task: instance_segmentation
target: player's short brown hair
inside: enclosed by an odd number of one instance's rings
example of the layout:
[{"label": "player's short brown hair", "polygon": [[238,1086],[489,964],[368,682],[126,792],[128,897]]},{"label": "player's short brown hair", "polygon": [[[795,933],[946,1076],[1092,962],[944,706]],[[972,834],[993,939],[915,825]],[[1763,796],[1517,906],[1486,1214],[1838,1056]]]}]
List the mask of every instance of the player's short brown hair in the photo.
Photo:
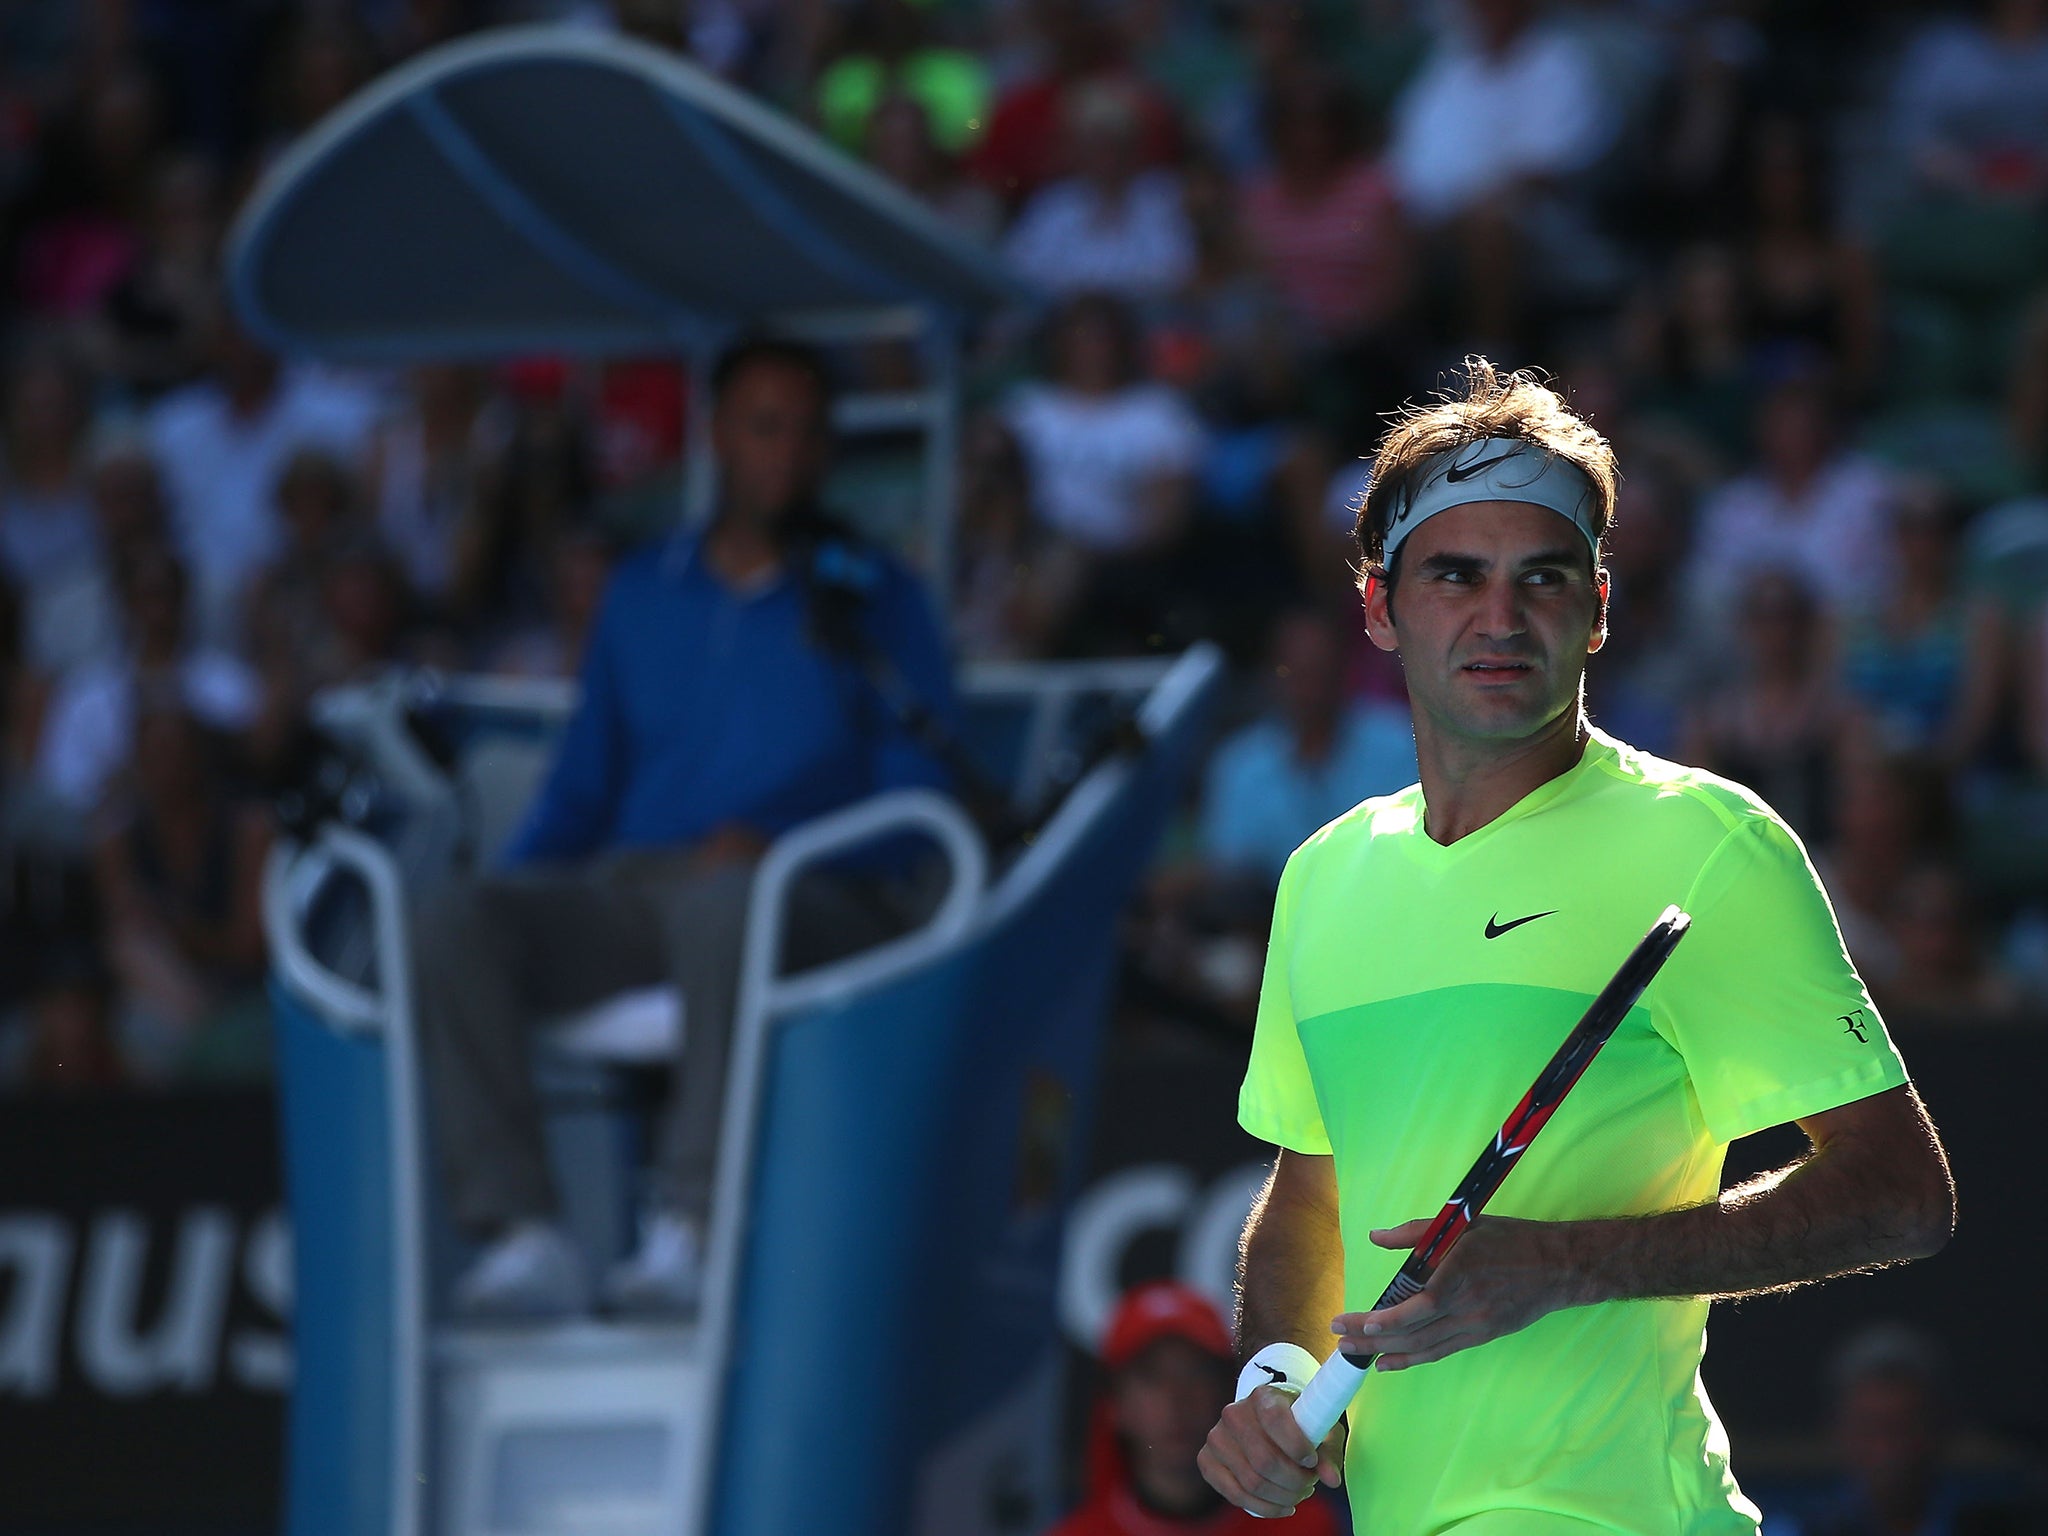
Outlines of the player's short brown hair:
[{"label": "player's short brown hair", "polygon": [[1367,487],[1360,498],[1354,529],[1361,560],[1359,575],[1387,576],[1383,551],[1389,520],[1403,499],[1415,492],[1424,469],[1435,456],[1485,438],[1513,438],[1529,441],[1584,472],[1594,489],[1594,523],[1602,541],[1614,518],[1618,474],[1612,448],[1601,434],[1533,371],[1500,372],[1484,356],[1466,358],[1464,394],[1446,390],[1427,403],[1411,403],[1397,416],[1375,452]]}]

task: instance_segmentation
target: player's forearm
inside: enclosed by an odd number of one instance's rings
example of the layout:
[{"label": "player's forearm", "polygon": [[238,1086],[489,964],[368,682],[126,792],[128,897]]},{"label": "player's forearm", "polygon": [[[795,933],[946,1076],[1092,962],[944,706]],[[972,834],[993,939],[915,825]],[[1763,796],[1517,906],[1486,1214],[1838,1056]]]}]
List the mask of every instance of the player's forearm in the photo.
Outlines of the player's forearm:
[{"label": "player's forearm", "polygon": [[1579,1302],[1683,1296],[1737,1297],[1784,1289],[1836,1275],[1926,1256],[1941,1248],[1953,1227],[1953,1191],[1937,1149],[1931,1159],[1900,1158],[1896,1148],[1880,1148],[1848,1136],[1830,1142],[1797,1163],[1726,1192],[1716,1202],[1647,1217],[1564,1223]]},{"label": "player's forearm", "polygon": [[1268,1344],[1283,1341],[1301,1344],[1321,1359],[1332,1345],[1328,1322],[1343,1306],[1342,1249],[1333,1181],[1323,1188],[1329,1158],[1306,1160],[1283,1152],[1273,1177],[1261,1194],[1248,1221],[1240,1255],[1237,1335],[1242,1357],[1247,1358]]}]

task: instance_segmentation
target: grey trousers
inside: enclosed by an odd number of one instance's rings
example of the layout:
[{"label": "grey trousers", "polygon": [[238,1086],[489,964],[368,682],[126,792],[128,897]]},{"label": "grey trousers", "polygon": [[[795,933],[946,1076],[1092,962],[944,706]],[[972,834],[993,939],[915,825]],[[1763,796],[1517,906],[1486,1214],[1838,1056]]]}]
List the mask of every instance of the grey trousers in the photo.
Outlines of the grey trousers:
[{"label": "grey trousers", "polygon": [[[587,867],[557,867],[455,880],[425,904],[414,920],[413,943],[418,1019],[436,1141],[453,1216],[467,1231],[487,1236],[521,1220],[553,1218],[558,1208],[532,1067],[532,1031],[538,1023],[631,989],[672,981],[686,1000],[684,1039],[674,1092],[663,1116],[652,1179],[655,1200],[701,1222],[709,1213],[753,869],[750,865],[697,866],[686,854],[638,852],[613,856]],[[798,969],[866,947],[900,928],[880,890],[843,875],[812,874],[795,883],[785,921],[784,969]]]}]

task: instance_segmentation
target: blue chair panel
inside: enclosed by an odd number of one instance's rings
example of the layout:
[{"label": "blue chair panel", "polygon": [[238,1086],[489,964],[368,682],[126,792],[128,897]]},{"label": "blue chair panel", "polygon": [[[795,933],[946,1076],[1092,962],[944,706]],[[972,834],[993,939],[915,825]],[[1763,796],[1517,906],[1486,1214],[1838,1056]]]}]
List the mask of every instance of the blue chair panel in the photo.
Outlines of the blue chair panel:
[{"label": "blue chair panel", "polygon": [[276,1035],[284,1172],[294,1240],[294,1383],[290,1401],[285,1529],[293,1536],[359,1536],[389,1529],[392,1243],[384,1053],[380,1039],[338,1033],[279,982],[270,987]]},{"label": "blue chair panel", "polygon": [[1055,1344],[1054,1297],[1064,1214],[1077,1190],[1094,1103],[1100,1037],[1116,966],[1116,918],[1153,845],[1198,741],[1199,721],[1185,719],[1146,755],[1051,878],[1001,925],[940,962],[872,994],[784,1021],[771,1043],[750,1228],[723,1419],[717,1488],[747,1492],[720,1507],[713,1526],[722,1536],[896,1536],[907,1527],[920,1463],[964,1423],[1012,1392]]}]

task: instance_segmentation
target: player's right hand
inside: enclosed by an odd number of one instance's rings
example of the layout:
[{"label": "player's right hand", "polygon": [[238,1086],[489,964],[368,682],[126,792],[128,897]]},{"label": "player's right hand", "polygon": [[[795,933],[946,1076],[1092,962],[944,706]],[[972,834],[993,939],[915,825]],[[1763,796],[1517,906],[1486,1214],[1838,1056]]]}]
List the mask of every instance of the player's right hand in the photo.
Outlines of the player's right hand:
[{"label": "player's right hand", "polygon": [[1266,1384],[1225,1408],[1198,1456],[1198,1465],[1209,1485],[1232,1505],[1268,1518],[1290,1516],[1319,1480],[1334,1489],[1340,1484],[1346,1429],[1342,1419],[1320,1447],[1312,1446],[1293,1418],[1294,1395]]}]

